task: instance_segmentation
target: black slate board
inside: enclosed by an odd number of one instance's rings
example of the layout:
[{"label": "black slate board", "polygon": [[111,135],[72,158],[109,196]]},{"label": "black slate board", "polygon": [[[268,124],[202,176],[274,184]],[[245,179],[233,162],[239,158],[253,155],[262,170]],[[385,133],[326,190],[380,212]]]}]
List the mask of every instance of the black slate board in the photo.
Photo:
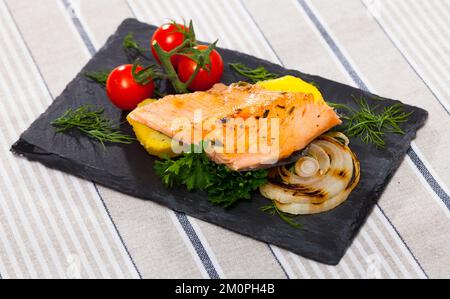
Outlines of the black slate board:
[{"label": "black slate board", "polygon": [[[147,154],[139,144],[127,145],[108,145],[106,149],[82,135],[76,133],[68,134],[56,134],[50,123],[69,108],[75,108],[88,104],[95,104],[106,108],[105,114],[114,119],[123,119],[125,115],[110,104],[103,89],[96,84],[86,80],[83,74],[87,71],[95,71],[103,69],[111,69],[121,64],[131,62],[130,54],[125,54],[121,45],[124,36],[129,32],[134,32],[137,40],[144,46],[148,43],[156,27],[141,23],[133,19],[127,19],[118,30],[46,111],[23,134],[20,139],[12,148],[14,152],[34,161],[38,161],[52,168],[58,169],[96,182],[107,187],[144,199],[151,200],[173,209],[253,238],[276,245],[308,258],[327,264],[336,265],[341,259],[394,173],[400,165],[417,130],[424,125],[427,118],[427,111],[411,106],[405,106],[405,110],[414,112],[407,123],[403,125],[406,135],[388,135],[387,140],[387,148],[382,150],[364,144],[357,139],[351,140],[351,147],[360,159],[362,171],[361,183],[346,202],[334,210],[324,214],[297,217],[296,221],[303,224],[304,228],[300,230],[294,229],[279,219],[260,212],[259,208],[269,202],[256,193],[252,201],[244,201],[229,210],[210,205],[204,193],[189,193],[183,188],[167,190],[153,171],[154,158]],[[315,82],[320,88],[325,98],[330,101],[355,106],[352,96],[363,96],[373,105],[391,105],[397,101],[386,99],[380,101],[378,97],[355,88],[322,78],[294,71],[248,55],[224,49],[219,49],[226,63],[241,62],[251,67],[263,66],[277,74],[298,76],[309,82]],[[227,84],[244,79],[226,67],[222,81]],[[122,130],[132,135],[131,127],[124,123]]]}]

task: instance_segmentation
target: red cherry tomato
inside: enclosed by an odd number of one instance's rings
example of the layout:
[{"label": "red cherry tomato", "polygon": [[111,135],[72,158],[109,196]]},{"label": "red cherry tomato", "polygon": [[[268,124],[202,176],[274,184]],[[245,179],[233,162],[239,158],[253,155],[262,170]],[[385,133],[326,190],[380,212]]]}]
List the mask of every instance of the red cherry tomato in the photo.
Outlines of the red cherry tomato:
[{"label": "red cherry tomato", "polygon": [[[107,81],[106,88],[107,94],[112,103],[119,108],[126,111],[130,111],[136,108],[139,103],[146,99],[154,97],[154,82],[152,81],[145,85],[140,85],[134,80],[132,72],[133,65],[129,64],[127,65],[123,65],[118,67],[110,73]],[[138,72],[144,68],[138,66],[136,70]]]},{"label": "red cherry tomato", "polygon": [[[188,88],[193,91],[205,91],[210,89],[215,84],[219,82],[223,74],[224,66],[223,60],[220,54],[215,50],[213,50],[210,55],[210,60],[209,71],[201,68],[198,74]],[[181,56],[179,61],[178,68],[178,74],[181,81],[185,83],[189,80],[194,73],[197,67],[197,63],[193,60],[185,56]],[[205,50],[209,47],[204,45],[199,45],[194,48],[201,50]]]},{"label": "red cherry tomato", "polygon": [[[151,41],[151,46],[153,54],[157,61],[161,63],[160,59],[159,59],[154,47],[155,42],[157,42],[163,50],[168,52],[174,49],[179,46],[184,42],[185,38],[183,31],[187,30],[184,25],[178,24],[177,25],[173,24],[165,24],[157,29],[154,34]],[[176,70],[180,56],[175,54],[171,59],[172,64]]]}]

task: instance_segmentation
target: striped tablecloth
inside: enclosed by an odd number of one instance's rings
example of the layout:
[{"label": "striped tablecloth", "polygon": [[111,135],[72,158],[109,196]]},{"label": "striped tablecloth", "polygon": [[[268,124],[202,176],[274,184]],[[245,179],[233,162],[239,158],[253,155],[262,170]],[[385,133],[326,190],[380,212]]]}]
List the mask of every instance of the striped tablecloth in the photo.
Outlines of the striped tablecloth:
[{"label": "striped tablecloth", "polygon": [[[6,278],[325,278],[450,278],[450,30],[450,0],[276,0],[39,0],[0,0],[0,155],[0,277]],[[285,251],[169,210],[153,203],[130,197],[16,157],[9,152],[10,145],[48,106],[123,20],[131,16],[155,25],[170,20],[194,19],[200,40],[212,41],[220,37],[220,46],[245,52],[308,73],[316,74],[425,108],[430,114],[429,120],[409,149],[408,155],[367,222],[338,267],[321,265]]]}]

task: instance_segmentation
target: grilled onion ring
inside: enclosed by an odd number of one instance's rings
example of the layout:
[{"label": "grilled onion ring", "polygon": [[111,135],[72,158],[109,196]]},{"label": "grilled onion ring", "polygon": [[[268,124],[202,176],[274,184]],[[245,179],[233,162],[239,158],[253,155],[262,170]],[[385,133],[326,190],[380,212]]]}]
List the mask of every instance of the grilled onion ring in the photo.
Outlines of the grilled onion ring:
[{"label": "grilled onion ring", "polygon": [[281,211],[292,214],[299,215],[323,213],[335,208],[344,202],[358,184],[360,179],[360,164],[354,153],[348,148],[349,140],[344,134],[337,132],[333,132],[320,137],[310,144],[305,153],[305,156],[301,158],[289,169],[285,166],[279,167],[271,170],[269,176],[269,183],[261,187],[260,191],[263,196],[274,201],[277,206]]}]

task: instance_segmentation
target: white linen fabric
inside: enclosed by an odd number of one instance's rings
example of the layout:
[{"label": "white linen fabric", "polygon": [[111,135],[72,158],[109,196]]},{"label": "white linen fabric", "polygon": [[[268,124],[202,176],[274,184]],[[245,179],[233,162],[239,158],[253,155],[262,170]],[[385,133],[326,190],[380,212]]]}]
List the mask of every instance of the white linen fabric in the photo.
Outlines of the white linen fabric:
[{"label": "white linen fabric", "polygon": [[[450,2],[445,0],[351,0],[343,1],[321,0],[165,0],[0,0],[0,249],[0,278],[450,278],[450,158],[450,73]],[[413,143],[406,158],[356,239],[339,265],[332,267],[313,262],[271,245],[250,239],[147,201],[136,199],[14,156],[8,149],[23,131],[43,112],[124,19],[131,17],[156,25],[172,20],[194,20],[200,40],[213,41],[219,37],[220,46],[241,51],[308,73],[315,74],[355,86],[426,109],[431,117]]]}]

